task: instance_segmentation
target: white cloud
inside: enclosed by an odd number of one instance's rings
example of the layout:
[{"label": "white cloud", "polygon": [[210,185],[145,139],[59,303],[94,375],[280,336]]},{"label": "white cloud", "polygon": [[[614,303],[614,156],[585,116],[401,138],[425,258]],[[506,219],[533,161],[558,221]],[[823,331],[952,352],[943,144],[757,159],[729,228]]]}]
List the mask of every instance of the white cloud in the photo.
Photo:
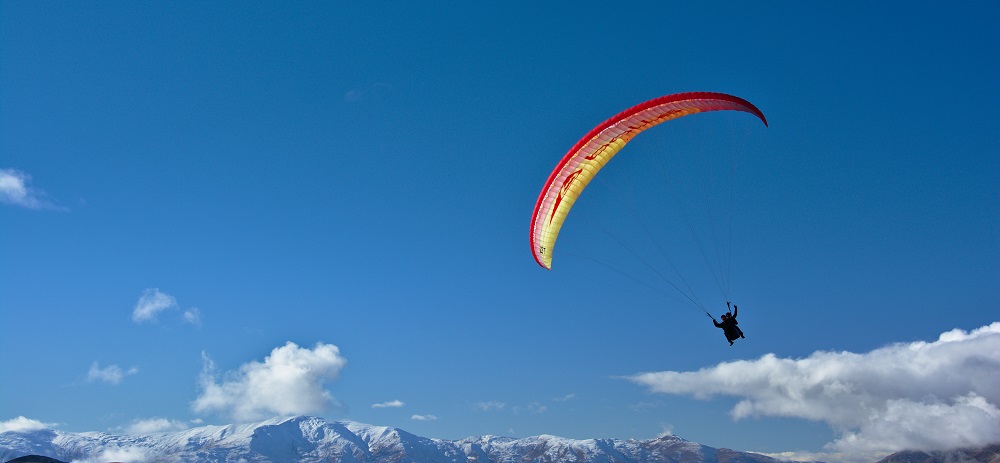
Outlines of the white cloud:
[{"label": "white cloud", "polygon": [[149,461],[151,456],[147,449],[140,447],[133,447],[115,447],[100,449],[95,455],[83,460],[72,460],[72,463],[96,463],[112,461],[120,461],[125,462],[138,461]]},{"label": "white cloud", "polygon": [[419,415],[415,414],[411,416],[411,420],[420,421],[433,421],[438,419],[435,415]]},{"label": "white cloud", "polygon": [[33,188],[29,185],[31,180],[31,176],[25,173],[12,169],[0,169],[0,202],[31,209],[61,209],[48,201],[46,201],[44,192]]},{"label": "white cloud", "polygon": [[976,447],[1000,441],[1000,407],[974,392],[944,401],[931,397],[921,401],[909,399],[895,399],[887,401],[884,411],[860,423],[857,428],[846,432],[828,447],[840,452],[859,451],[869,453],[883,451],[886,442],[891,442],[895,450],[906,449],[918,449],[925,450]]},{"label": "white cloud", "polygon": [[200,380],[201,393],[193,403],[193,409],[198,412],[217,412],[229,415],[238,420],[252,420],[277,415],[294,415],[320,413],[337,404],[336,399],[323,387],[327,382],[335,380],[347,363],[337,346],[319,343],[312,349],[302,348],[289,341],[284,346],[276,348],[262,362],[254,361],[242,365],[239,370],[225,374],[221,382],[216,382],[213,364],[203,353],[205,367]]},{"label": "white cloud", "polygon": [[[751,452],[771,457],[786,462],[835,462],[853,460],[857,458],[855,454],[850,460],[841,454],[829,452],[816,452],[792,451],[772,453],[750,450]],[[880,454],[876,455],[872,455],[871,458],[863,459],[864,463],[881,460],[884,454]]]},{"label": "white cloud", "polygon": [[515,413],[523,413],[521,412],[530,413],[543,413],[547,411],[547,406],[541,404],[537,402],[533,402],[523,406],[516,406],[511,410]]},{"label": "white cloud", "polygon": [[133,421],[127,428],[126,433],[136,435],[157,433],[173,431],[182,431],[190,428],[185,423],[175,420],[170,420],[163,418],[152,418],[148,419],[142,419]]},{"label": "white cloud", "polygon": [[201,326],[201,311],[197,308],[192,308],[185,311],[183,315],[184,322],[197,326]]},{"label": "white cloud", "polygon": [[496,401],[484,401],[473,404],[474,409],[487,412],[492,411],[498,411],[504,409],[506,405],[504,402]]},{"label": "white cloud", "polygon": [[87,377],[87,382],[94,382],[98,381],[110,384],[120,384],[126,376],[137,374],[139,370],[135,366],[125,371],[117,365],[109,365],[105,367],[100,367],[99,363],[95,361],[91,365]]},{"label": "white cloud", "polygon": [[551,400],[558,402],[564,402],[572,400],[576,398],[576,394],[574,393],[570,393],[560,397],[554,398]]},{"label": "white cloud", "polygon": [[957,329],[942,334],[937,341],[892,344],[866,353],[836,352],[817,352],[803,359],[782,358],[769,354],[755,360],[729,362],[691,372],[664,371],[633,375],[627,379],[658,393],[692,396],[701,400],[722,394],[742,398],[729,414],[735,419],[767,416],[792,417],[827,422],[838,434],[838,438],[825,447],[843,460],[862,460],[904,449],[929,450],[983,445],[1000,441],[1000,356],[1000,321],[969,332]]},{"label": "white cloud", "polygon": [[[137,323],[150,322],[158,322],[161,313],[168,311],[181,310],[176,300],[173,296],[160,291],[158,288],[146,288],[140,296],[133,310],[132,317],[133,322]],[[201,326],[202,315],[200,309],[193,307],[185,310],[180,314],[182,322],[196,326]]]},{"label": "white cloud", "polygon": [[27,418],[23,416],[17,416],[19,417],[9,420],[0,422],[0,433],[7,432],[27,432],[54,428],[55,424],[44,423],[40,421]]},{"label": "white cloud", "polygon": [[173,296],[160,292],[158,288],[149,288],[144,291],[133,310],[132,320],[137,323],[155,321],[159,313],[165,310],[178,308],[176,300]]},{"label": "white cloud", "polygon": [[374,408],[397,408],[402,407],[406,404],[399,400],[393,400],[387,402],[372,404],[371,407]]}]

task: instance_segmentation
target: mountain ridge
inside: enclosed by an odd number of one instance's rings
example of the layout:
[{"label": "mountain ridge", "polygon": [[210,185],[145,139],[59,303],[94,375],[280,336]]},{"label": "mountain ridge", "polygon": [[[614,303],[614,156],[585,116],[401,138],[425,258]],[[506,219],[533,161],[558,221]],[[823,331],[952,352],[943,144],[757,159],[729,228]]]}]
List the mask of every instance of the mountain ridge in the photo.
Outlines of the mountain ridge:
[{"label": "mountain ridge", "polygon": [[1000,463],[1000,443],[996,443],[981,448],[961,449],[946,451],[903,451],[892,454],[876,463]]},{"label": "mountain ridge", "polygon": [[256,423],[198,427],[182,431],[128,435],[99,432],[74,433],[47,429],[21,432],[11,431],[0,433],[0,456],[4,460],[31,455],[43,455],[63,461],[96,461],[193,462],[217,462],[236,461],[259,462],[427,463],[476,463],[555,462],[572,461],[582,463],[777,463],[782,460],[755,453],[713,448],[672,436],[646,440],[594,439],[579,440],[547,435],[518,438],[494,436],[480,436],[449,440],[421,437],[397,428],[346,421],[333,421],[315,417],[300,416],[271,419]]},{"label": "mountain ridge", "polygon": [[[546,434],[521,438],[486,435],[450,440],[421,437],[398,428],[303,416],[270,419],[255,423],[203,426],[180,431],[128,435],[103,432],[67,432],[49,429],[0,432],[0,462],[12,463],[123,462],[176,463],[201,462],[210,463],[234,461],[253,463],[273,462],[290,463],[338,462],[347,463],[543,463],[565,462],[586,463],[781,463],[785,461],[757,453],[710,447],[670,435],[647,440],[599,438],[595,439],[571,439]],[[979,448],[938,451],[902,451],[891,454],[876,463],[1000,463],[1000,443]]]}]

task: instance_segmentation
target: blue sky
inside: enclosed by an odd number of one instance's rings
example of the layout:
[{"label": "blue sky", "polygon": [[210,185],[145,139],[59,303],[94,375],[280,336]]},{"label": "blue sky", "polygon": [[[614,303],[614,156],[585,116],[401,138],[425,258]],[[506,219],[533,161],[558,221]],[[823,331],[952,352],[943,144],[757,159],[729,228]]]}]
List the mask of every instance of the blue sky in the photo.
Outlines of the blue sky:
[{"label": "blue sky", "polygon": [[[479,435],[650,438],[668,432],[708,445],[769,452],[844,452],[844,439],[902,445],[939,446],[952,443],[892,440],[880,424],[836,417],[818,408],[795,412],[759,397],[782,383],[739,383],[727,390],[696,372],[744,379],[730,368],[747,364],[766,372],[771,358],[791,363],[840,352],[859,356],[847,365],[873,365],[877,358],[909,364],[892,346],[943,352],[944,375],[972,376],[961,365],[997,344],[1000,289],[1000,116],[1000,54],[995,5],[832,4],[788,3],[629,4],[445,3],[436,5],[203,2],[3,2],[0,6],[0,311],[1,421],[26,418],[74,431],[130,429],[154,419],[168,428],[297,413],[400,427],[416,434],[447,439]],[[770,128],[741,113],[704,114],[656,127],[632,141],[587,190],[567,221],[551,273],[534,264],[527,239],[531,209],[550,170],[579,137],[614,113],[651,98],[684,91],[717,91],[744,97],[765,112]],[[731,282],[746,339],[731,348],[702,312],[642,283],[656,276],[622,254],[619,240],[643,249],[658,267],[668,260],[651,248],[660,245],[716,317],[724,306],[691,235],[711,240],[712,233],[679,219],[678,205],[702,214],[734,191]],[[884,413],[927,418],[930,409],[995,420],[1000,397],[973,381],[957,389],[901,372],[921,394],[879,388],[899,378],[852,381],[834,376],[825,384],[852,384]],[[658,371],[694,381],[694,389],[659,383]],[[787,391],[811,373],[806,369],[785,379]],[[265,400],[250,409],[225,397]],[[628,224],[630,207],[641,212],[643,225]],[[274,389],[255,390],[249,384],[259,376]],[[988,378],[1000,377],[996,362],[986,362]]]}]

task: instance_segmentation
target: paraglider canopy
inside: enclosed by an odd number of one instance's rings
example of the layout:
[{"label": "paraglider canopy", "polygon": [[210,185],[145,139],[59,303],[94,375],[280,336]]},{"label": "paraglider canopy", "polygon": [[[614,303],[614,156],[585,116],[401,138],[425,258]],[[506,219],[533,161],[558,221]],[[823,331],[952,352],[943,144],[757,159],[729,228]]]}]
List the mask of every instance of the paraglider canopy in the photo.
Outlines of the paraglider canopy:
[{"label": "paraglider canopy", "polygon": [[560,230],[569,211],[583,190],[606,163],[640,132],[666,121],[701,112],[728,110],[747,112],[757,116],[766,126],[767,122],[762,112],[752,104],[741,98],[723,93],[703,92],[690,92],[664,96],[639,104],[616,115],[596,127],[579,140],[559,162],[548,178],[537,200],[531,220],[530,241],[533,255],[537,263],[544,268],[551,269],[553,249]]}]

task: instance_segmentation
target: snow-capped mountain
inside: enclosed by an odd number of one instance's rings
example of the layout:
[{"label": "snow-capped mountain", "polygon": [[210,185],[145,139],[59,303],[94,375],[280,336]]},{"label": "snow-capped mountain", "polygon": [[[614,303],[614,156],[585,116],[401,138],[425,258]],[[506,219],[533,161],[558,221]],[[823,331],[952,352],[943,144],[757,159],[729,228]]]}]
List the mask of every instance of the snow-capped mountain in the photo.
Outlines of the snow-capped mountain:
[{"label": "snow-capped mountain", "polygon": [[184,431],[141,435],[120,435],[94,432],[74,433],[52,430],[0,433],[0,462],[27,455],[42,455],[65,461],[111,462],[290,462],[397,463],[505,463],[539,462],[620,463],[775,463],[779,461],[763,455],[708,447],[673,436],[649,440],[590,439],[577,440],[545,435],[517,439],[492,436],[473,437],[455,441],[419,437],[399,429],[342,421],[330,421],[313,417],[296,417],[270,420],[254,424],[198,427]]},{"label": "snow-capped mountain", "polygon": [[979,448],[961,449],[957,449],[946,451],[932,451],[928,452],[920,451],[907,451],[897,452],[879,461],[878,463],[1000,463],[1000,443]]}]

